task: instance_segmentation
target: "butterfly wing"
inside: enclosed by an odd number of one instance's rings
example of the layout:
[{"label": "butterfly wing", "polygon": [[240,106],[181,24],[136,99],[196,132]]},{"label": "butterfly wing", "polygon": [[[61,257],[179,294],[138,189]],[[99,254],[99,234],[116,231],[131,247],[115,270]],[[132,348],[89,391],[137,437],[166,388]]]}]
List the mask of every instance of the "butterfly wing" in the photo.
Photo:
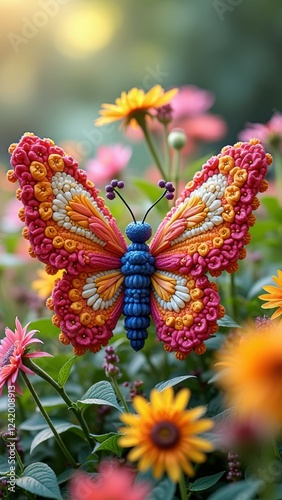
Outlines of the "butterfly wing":
[{"label": "butterfly wing", "polygon": [[30,254],[46,264],[46,271],[50,274],[54,274],[61,269],[65,270],[63,278],[57,281],[51,299],[47,303],[54,312],[53,322],[62,329],[60,338],[63,343],[72,344],[76,354],[82,354],[88,349],[95,352],[107,343],[122,311],[123,295],[123,276],[120,270],[121,264],[120,260],[127,248],[125,240],[118,228],[115,220],[104,203],[93,183],[87,179],[86,173],[78,168],[77,162],[49,139],[42,139],[27,132],[18,143],[10,147],[12,171],[8,171],[8,179],[13,182],[19,181],[20,187],[16,194],[23,204],[19,216],[26,224],[23,234],[30,242]]},{"label": "butterfly wing", "polygon": [[156,270],[152,277],[151,307],[153,319],[156,325],[159,339],[163,341],[167,350],[176,352],[177,357],[184,359],[192,349],[199,353],[205,350],[203,343],[217,329],[217,320],[225,313],[220,303],[217,286],[209,281],[206,275],[207,271],[213,276],[218,276],[225,270],[232,273],[238,269],[238,260],[245,257],[245,246],[250,240],[249,228],[256,222],[253,212],[260,205],[256,195],[267,188],[267,183],[264,179],[268,166],[271,162],[271,156],[266,153],[258,140],[252,140],[248,143],[240,143],[225,147],[219,155],[211,158],[186,186],[180,197],[159,227],[150,245],[151,254],[155,257]]}]

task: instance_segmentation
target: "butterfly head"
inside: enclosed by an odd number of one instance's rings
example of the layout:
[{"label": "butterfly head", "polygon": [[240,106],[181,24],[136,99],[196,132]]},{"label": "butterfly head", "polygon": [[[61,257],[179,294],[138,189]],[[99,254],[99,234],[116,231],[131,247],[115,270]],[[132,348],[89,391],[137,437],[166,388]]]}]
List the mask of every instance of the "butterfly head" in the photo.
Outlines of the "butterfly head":
[{"label": "butterfly head", "polygon": [[138,222],[133,222],[127,225],[126,230],[126,234],[129,239],[134,243],[144,243],[151,237],[152,233],[152,229],[149,223],[144,222],[136,221]]}]

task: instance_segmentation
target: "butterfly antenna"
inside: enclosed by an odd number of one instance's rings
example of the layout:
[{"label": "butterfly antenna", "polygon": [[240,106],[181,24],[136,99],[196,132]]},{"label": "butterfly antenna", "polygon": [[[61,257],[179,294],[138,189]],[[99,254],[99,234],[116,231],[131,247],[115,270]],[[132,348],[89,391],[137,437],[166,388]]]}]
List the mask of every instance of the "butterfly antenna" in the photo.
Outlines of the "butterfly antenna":
[{"label": "butterfly antenna", "polygon": [[142,220],[142,223],[144,223],[146,218],[148,214],[153,208],[153,207],[157,205],[161,199],[165,197],[169,200],[171,200],[174,198],[174,194],[175,189],[172,183],[173,182],[167,182],[162,179],[158,182],[158,186],[163,189],[165,189],[165,190],[162,194],[152,205],[146,212]]},{"label": "butterfly antenna", "polygon": [[136,223],[136,219],[129,205],[128,204],[116,188],[121,189],[124,187],[124,182],[113,179],[110,184],[105,187],[107,199],[112,200],[114,199],[117,194],[129,211],[133,219],[134,223]]}]

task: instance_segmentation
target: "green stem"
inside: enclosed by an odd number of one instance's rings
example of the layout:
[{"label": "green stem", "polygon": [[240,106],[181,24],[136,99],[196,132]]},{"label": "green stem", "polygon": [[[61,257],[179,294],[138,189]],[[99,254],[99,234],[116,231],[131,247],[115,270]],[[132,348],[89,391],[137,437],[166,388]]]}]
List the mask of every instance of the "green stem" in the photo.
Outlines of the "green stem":
[{"label": "green stem", "polygon": [[188,500],[187,491],[187,490],[183,473],[181,473],[181,476],[179,481],[179,485],[181,500]]},{"label": "green stem", "polygon": [[147,126],[145,119],[146,118],[142,116],[137,119],[139,126],[142,128],[147,145],[150,152],[162,176],[166,181],[166,175],[163,168],[156,151],[151,139]]},{"label": "green stem", "polygon": [[32,396],[42,415],[45,420],[53,433],[54,437],[62,451],[65,456],[73,468],[79,468],[75,460],[72,456],[70,452],[69,452],[57,431],[52,422],[49,416],[45,410],[33,386],[25,373],[21,372],[23,378]]},{"label": "green stem", "polygon": [[171,166],[170,147],[169,149],[168,138],[169,133],[168,124],[166,123],[164,123],[164,141],[165,159],[165,168],[167,173],[167,177],[170,178]]},{"label": "green stem", "polygon": [[273,447],[274,455],[277,459],[281,461],[281,457],[280,453],[278,449],[277,443],[274,439],[273,441]]},{"label": "green stem", "polygon": [[24,471],[24,465],[18,452],[15,446],[15,453],[17,462],[20,470],[20,474],[22,475]]},{"label": "green stem", "polygon": [[29,367],[38,375],[43,379],[49,383],[59,394],[66,403],[77,419],[80,425],[91,448],[91,449],[95,446],[95,442],[91,436],[90,437],[90,432],[86,422],[81,412],[77,408],[73,406],[73,403],[65,391],[63,387],[62,387],[51,377],[41,368],[30,360],[25,359],[25,364]]},{"label": "green stem", "polygon": [[127,413],[129,413],[129,409],[127,404],[125,400],[117,382],[116,377],[111,377],[112,385],[113,383],[114,389],[115,391],[117,396],[118,396],[122,403]]},{"label": "green stem", "polygon": [[12,443],[14,444],[13,448],[13,452],[15,452],[16,460],[18,464],[20,471],[21,476],[24,470],[24,466],[22,461],[15,444],[15,440],[11,437],[8,438],[6,438],[5,441],[10,444]]},{"label": "green stem", "polygon": [[180,150],[175,148],[174,153],[173,172],[172,181],[174,185],[175,189],[175,198],[179,197],[178,196],[179,180],[180,160],[181,158]]}]

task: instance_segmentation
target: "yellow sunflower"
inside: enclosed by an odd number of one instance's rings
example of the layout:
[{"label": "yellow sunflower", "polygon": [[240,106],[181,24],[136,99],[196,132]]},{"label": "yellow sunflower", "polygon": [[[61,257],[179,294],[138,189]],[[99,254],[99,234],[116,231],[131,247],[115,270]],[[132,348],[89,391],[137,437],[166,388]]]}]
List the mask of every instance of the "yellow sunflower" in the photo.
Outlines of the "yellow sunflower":
[{"label": "yellow sunflower", "polygon": [[235,336],[227,342],[217,356],[218,360],[215,367],[219,373],[218,384],[225,392],[225,398],[227,405],[235,407],[239,413],[247,417],[256,415],[269,424],[282,425],[282,334],[281,327],[275,325],[262,330],[257,330],[256,326],[247,327],[244,335]]},{"label": "yellow sunflower", "polygon": [[205,412],[205,407],[197,407],[190,410],[185,410],[191,394],[187,388],[183,389],[174,397],[174,390],[170,387],[161,392],[153,389],[151,393],[149,402],[143,397],[138,395],[133,400],[133,406],[138,414],[126,413],[119,417],[126,426],[119,429],[123,435],[119,440],[119,445],[123,447],[132,447],[128,455],[128,459],[133,462],[138,461],[138,468],[142,471],[152,468],[153,476],[158,479],[166,472],[172,481],[179,482],[183,470],[189,476],[193,476],[194,472],[191,462],[203,463],[206,459],[204,452],[212,451],[213,447],[210,442],[196,435],[208,430],[214,425],[211,419],[199,419]]},{"label": "yellow sunflower", "polygon": [[119,120],[124,120],[125,125],[129,125],[130,121],[132,125],[136,125],[136,121],[148,114],[149,110],[155,109],[168,104],[178,91],[177,87],[166,92],[160,85],[156,85],[146,93],[142,89],[132,88],[128,93],[122,92],[121,96],[115,100],[115,104],[102,104],[103,109],[100,110],[101,117],[96,120],[96,125],[101,126]]},{"label": "yellow sunflower", "polygon": [[38,296],[43,300],[44,300],[50,297],[54,286],[54,284],[57,279],[62,277],[63,271],[61,270],[55,275],[51,275],[46,272],[45,270],[41,269],[37,270],[38,279],[33,281],[32,284],[32,288],[36,291],[38,292]]},{"label": "yellow sunflower", "polygon": [[282,271],[278,269],[277,273],[279,277],[273,276],[271,277],[278,286],[279,287],[271,286],[266,286],[262,288],[268,293],[259,296],[260,299],[267,302],[261,306],[264,310],[265,309],[279,308],[272,314],[271,319],[274,319],[278,317],[282,314]]}]

